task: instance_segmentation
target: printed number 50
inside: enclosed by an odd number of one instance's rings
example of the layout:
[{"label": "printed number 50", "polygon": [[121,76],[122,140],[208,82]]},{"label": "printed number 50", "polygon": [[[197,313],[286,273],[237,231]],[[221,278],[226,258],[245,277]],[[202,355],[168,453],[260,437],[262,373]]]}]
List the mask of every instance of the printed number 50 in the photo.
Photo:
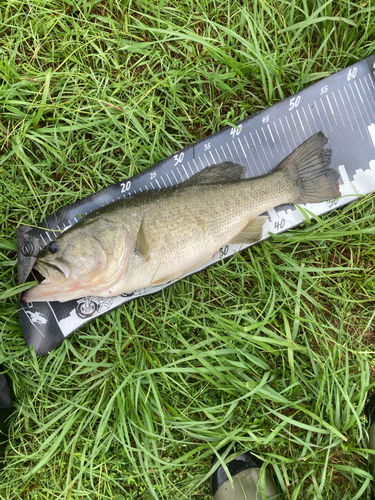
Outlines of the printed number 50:
[{"label": "printed number 50", "polygon": [[293,97],[290,101],[289,111],[290,111],[294,108],[295,108],[299,105],[301,98],[300,96],[295,96],[297,97]]}]

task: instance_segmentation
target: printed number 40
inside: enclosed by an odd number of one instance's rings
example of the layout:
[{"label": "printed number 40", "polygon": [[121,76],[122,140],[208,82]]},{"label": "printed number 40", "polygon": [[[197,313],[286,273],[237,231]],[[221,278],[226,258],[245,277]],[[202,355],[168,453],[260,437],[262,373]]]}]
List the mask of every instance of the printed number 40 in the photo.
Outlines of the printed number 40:
[{"label": "printed number 40", "polygon": [[242,130],[242,125],[239,125],[238,128],[231,128],[230,134],[233,138],[235,135],[239,136]]}]

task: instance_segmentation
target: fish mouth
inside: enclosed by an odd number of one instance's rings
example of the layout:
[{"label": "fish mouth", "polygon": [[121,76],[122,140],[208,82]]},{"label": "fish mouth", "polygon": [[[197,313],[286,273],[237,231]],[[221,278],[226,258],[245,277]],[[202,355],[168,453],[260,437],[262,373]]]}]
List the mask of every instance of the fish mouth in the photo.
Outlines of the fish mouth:
[{"label": "fish mouth", "polygon": [[70,272],[69,267],[61,263],[54,263],[46,262],[42,260],[38,260],[33,267],[46,279],[39,284],[45,284],[49,283],[60,284],[69,278]]},{"label": "fish mouth", "polygon": [[61,292],[61,288],[68,279],[70,272],[68,267],[61,263],[50,263],[38,259],[34,266],[34,268],[39,276],[41,275],[43,279],[39,283],[22,294],[21,299],[25,302],[41,301],[54,300],[50,297],[57,297]]}]

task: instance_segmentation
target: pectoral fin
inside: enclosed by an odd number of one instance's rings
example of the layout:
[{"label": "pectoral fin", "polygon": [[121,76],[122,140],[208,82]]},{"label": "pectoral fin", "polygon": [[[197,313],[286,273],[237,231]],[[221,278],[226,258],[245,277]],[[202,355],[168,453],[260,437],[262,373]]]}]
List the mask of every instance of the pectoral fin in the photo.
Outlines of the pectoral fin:
[{"label": "pectoral fin", "polygon": [[150,246],[146,238],[144,227],[144,218],[143,218],[138,232],[135,250],[138,253],[146,260],[148,260],[150,251]]},{"label": "pectoral fin", "polygon": [[264,216],[260,216],[256,218],[251,220],[250,220],[248,224],[243,228],[241,232],[236,235],[229,243],[234,244],[242,244],[253,243],[259,241],[262,237],[263,230],[263,226],[266,221],[268,217]]}]

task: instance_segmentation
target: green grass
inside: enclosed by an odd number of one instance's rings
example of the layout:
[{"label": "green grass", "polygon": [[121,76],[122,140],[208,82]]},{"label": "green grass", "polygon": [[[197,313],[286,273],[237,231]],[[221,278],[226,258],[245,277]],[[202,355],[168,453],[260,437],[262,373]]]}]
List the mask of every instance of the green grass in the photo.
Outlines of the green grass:
[{"label": "green grass", "polygon": [[254,113],[375,52],[375,2],[243,0],[157,1],[1,0],[0,5],[0,217],[1,287],[0,312],[0,358],[13,382],[15,411],[11,421],[7,465],[0,475],[0,497],[4,499],[145,499],[209,499],[210,458],[225,443],[237,442],[239,449],[251,449],[264,460],[288,500],[363,499],[369,482],[364,405],[375,384],[374,369],[374,197],[369,196],[299,228],[265,242],[174,285],[158,295],[138,299],[83,327],[46,358],[36,358],[25,346],[18,320],[16,295],[8,295],[17,282],[15,229],[22,224],[34,224],[60,207],[143,170],[185,146]]}]

